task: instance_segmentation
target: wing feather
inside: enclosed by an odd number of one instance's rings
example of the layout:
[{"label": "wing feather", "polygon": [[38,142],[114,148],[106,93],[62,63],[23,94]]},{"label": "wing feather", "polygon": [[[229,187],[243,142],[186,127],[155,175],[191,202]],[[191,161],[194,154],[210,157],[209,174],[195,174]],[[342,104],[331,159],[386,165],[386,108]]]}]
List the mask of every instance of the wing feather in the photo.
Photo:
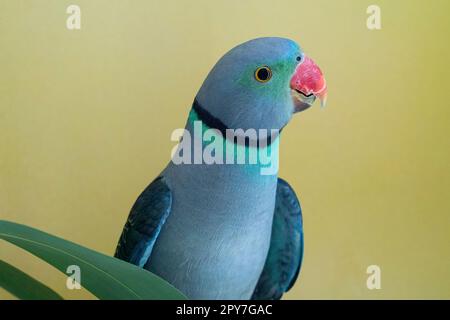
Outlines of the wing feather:
[{"label": "wing feather", "polygon": [[270,247],[265,265],[252,297],[252,299],[261,300],[278,299],[293,286],[298,276],[301,266],[303,254],[303,236],[302,213],[299,201],[294,191],[287,182],[279,178],[277,187],[275,208]]},{"label": "wing feather", "polygon": [[160,231],[171,211],[172,199],[172,194],[169,187],[165,181],[164,177],[159,177],[152,182],[142,193],[138,198],[132,208],[116,248],[115,257],[139,266],[143,267],[149,258],[152,250]]}]

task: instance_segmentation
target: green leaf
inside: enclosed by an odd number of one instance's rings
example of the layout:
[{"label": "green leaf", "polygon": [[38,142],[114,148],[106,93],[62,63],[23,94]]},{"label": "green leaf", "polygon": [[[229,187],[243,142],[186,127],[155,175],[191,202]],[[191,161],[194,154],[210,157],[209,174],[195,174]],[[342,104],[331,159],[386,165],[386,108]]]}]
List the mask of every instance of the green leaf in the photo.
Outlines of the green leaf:
[{"label": "green leaf", "polygon": [[126,262],[100,253],[30,227],[6,221],[0,219],[0,238],[18,246],[26,250],[50,264],[65,274],[68,267],[72,265],[80,266],[81,274],[80,284],[100,299],[186,299],[185,296],[167,282],[148,271]]},{"label": "green leaf", "polygon": [[11,265],[1,260],[0,261],[0,287],[11,293],[16,297],[23,300],[62,300],[62,297],[54,291],[40,282],[33,278]]}]

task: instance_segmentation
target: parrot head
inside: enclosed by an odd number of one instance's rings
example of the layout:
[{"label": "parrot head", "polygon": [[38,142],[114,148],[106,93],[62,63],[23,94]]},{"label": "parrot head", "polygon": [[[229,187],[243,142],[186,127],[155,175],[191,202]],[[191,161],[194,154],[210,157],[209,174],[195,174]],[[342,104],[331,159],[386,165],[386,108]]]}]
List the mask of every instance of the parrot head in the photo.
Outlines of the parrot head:
[{"label": "parrot head", "polygon": [[326,82],[320,69],[302,50],[294,41],[283,38],[269,37],[251,40],[239,45],[228,52],[219,60],[210,72],[201,87],[196,97],[197,109],[214,122],[231,129],[272,129],[281,130],[289,121],[294,113],[305,110],[311,106],[318,98],[324,106],[326,101],[327,91]]}]

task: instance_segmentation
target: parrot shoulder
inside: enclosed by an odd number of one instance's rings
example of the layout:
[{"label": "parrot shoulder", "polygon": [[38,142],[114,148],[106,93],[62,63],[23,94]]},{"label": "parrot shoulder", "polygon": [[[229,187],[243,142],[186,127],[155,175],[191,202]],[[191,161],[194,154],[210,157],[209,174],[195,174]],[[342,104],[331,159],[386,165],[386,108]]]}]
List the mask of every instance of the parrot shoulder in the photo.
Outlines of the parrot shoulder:
[{"label": "parrot shoulder", "polygon": [[270,246],[264,267],[253,294],[252,299],[259,300],[278,299],[293,286],[298,276],[300,270],[303,254],[303,236],[302,213],[300,203],[292,187],[283,179],[279,178],[277,186],[275,207]]},{"label": "parrot shoulder", "polygon": [[136,265],[143,267],[149,258],[152,250],[160,231],[171,211],[172,199],[172,194],[170,189],[166,182],[164,177],[158,177],[143,191],[136,201],[132,208],[116,248],[115,257]]}]

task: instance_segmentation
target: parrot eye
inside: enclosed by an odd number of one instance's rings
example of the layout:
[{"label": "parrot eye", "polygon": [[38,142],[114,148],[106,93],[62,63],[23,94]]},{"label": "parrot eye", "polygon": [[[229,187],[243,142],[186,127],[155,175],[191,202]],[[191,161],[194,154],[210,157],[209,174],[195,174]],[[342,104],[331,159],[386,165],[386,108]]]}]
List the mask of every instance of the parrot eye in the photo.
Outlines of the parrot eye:
[{"label": "parrot eye", "polygon": [[259,67],[255,72],[255,79],[260,82],[264,83],[270,80],[272,76],[272,72],[270,68],[266,66],[262,66],[264,67]]},{"label": "parrot eye", "polygon": [[296,60],[299,62],[303,59],[302,58],[301,56],[297,56]]}]

